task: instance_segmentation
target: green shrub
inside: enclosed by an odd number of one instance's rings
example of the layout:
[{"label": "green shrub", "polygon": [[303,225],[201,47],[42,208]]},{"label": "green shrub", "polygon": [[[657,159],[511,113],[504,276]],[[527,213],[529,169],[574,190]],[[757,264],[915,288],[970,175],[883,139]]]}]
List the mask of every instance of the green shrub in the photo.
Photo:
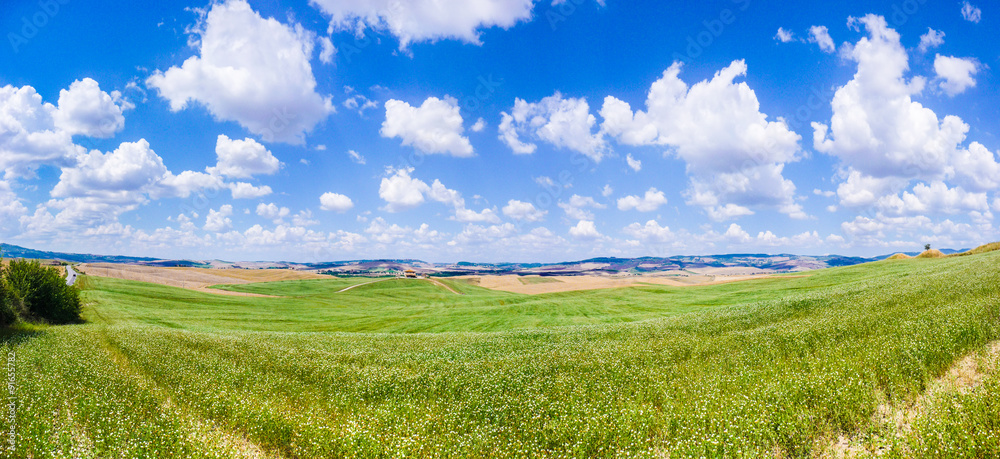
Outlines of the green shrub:
[{"label": "green shrub", "polygon": [[65,280],[56,269],[42,266],[38,261],[13,260],[4,272],[4,282],[13,301],[13,310],[21,315],[23,319],[31,321],[43,321],[56,324],[62,324],[80,321],[81,305],[78,289],[67,285]]},{"label": "green shrub", "polygon": [[5,285],[3,278],[3,267],[0,263],[0,326],[6,326],[16,322],[18,316],[15,309],[12,295]]}]

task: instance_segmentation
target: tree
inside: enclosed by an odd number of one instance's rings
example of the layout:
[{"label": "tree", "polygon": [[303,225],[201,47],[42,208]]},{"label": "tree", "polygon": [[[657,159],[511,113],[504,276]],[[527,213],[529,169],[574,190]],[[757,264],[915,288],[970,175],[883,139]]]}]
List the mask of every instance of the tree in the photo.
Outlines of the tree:
[{"label": "tree", "polygon": [[66,285],[66,281],[55,268],[44,267],[37,261],[13,260],[3,274],[3,280],[12,304],[12,309],[22,320],[41,321],[57,324],[63,324],[79,321],[82,308],[78,288]]},{"label": "tree", "polygon": [[13,297],[6,285],[3,276],[3,269],[2,258],[0,258],[0,326],[6,326],[16,322],[18,315],[14,307]]},{"label": "tree", "polygon": [[929,244],[925,244],[925,251],[927,251],[931,249],[931,244],[927,243]]}]

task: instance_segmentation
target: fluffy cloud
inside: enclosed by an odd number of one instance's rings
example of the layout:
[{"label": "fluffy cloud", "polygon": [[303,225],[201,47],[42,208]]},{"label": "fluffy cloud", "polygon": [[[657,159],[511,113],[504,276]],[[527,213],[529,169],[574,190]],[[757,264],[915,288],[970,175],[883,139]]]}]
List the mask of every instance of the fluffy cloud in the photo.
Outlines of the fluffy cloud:
[{"label": "fluffy cloud", "polygon": [[968,149],[961,149],[957,151],[952,163],[955,176],[953,180],[968,189],[978,191],[985,191],[1000,188],[1000,164],[997,160],[997,156],[980,143],[972,142]]},{"label": "fluffy cloud", "polygon": [[293,217],[292,222],[294,226],[304,227],[318,225],[319,221],[313,219],[313,215],[311,210],[303,210],[298,213]]},{"label": "fluffy cloud", "polygon": [[825,26],[812,26],[810,29],[810,34],[809,41],[818,44],[821,50],[827,53],[835,53],[836,47],[833,40],[829,34],[828,28]]},{"label": "fluffy cloud", "polygon": [[784,120],[768,121],[767,116],[759,111],[759,104],[755,94],[745,82],[736,83],[735,79],[746,74],[746,64],[742,61],[736,61],[710,79],[690,86],[678,78],[683,64],[675,62],[651,87],[646,100],[647,111],[633,111],[629,104],[611,96],[606,97],[600,113],[604,119],[602,130],[627,145],[654,145],[669,146],[686,164],[692,183],[686,194],[689,204],[704,206],[708,212],[731,203],[742,207],[770,206],[795,217],[803,216],[801,209],[794,201],[795,185],[781,175],[784,164],[798,159],[800,137],[790,130]]},{"label": "fluffy cloud", "polygon": [[967,21],[975,23],[979,23],[981,19],[981,10],[977,7],[973,6],[969,1],[964,1],[962,5],[961,13],[964,19]]},{"label": "fluffy cloud", "polygon": [[436,230],[432,230],[427,224],[421,224],[419,228],[415,229],[408,227],[403,227],[396,224],[389,224],[383,218],[379,217],[372,221],[365,231],[377,244],[407,247],[435,247],[440,248],[440,242],[445,235]]},{"label": "fluffy cloud", "polygon": [[390,212],[397,212],[419,206],[425,202],[424,194],[430,191],[430,187],[425,182],[411,177],[412,167],[403,169],[391,169],[387,171],[391,176],[382,179],[379,190],[379,196],[387,203],[386,210]]},{"label": "fluffy cloud", "polygon": [[470,224],[465,226],[462,232],[456,236],[454,240],[449,243],[454,246],[482,245],[504,240],[510,238],[516,234],[516,229],[514,225],[510,223],[504,223],[504,224],[485,226]]},{"label": "fluffy cloud", "polygon": [[859,207],[871,205],[876,202],[878,198],[889,193],[894,193],[905,186],[908,181],[895,178],[881,178],[873,177],[852,169],[848,173],[847,179],[838,186],[837,193],[842,205],[850,207]]},{"label": "fluffy cloud", "polygon": [[37,167],[43,164],[66,165],[72,164],[76,156],[85,152],[83,148],[72,144],[72,134],[57,127],[54,120],[58,109],[50,103],[44,103],[33,87],[29,86],[18,88],[9,85],[0,87],[0,166],[7,179],[32,176]]},{"label": "fluffy cloud", "polygon": [[575,194],[566,202],[559,202],[558,206],[564,210],[568,218],[574,220],[594,220],[594,214],[586,209],[588,208],[603,209],[607,206],[596,202],[592,197],[585,197]]},{"label": "fluffy cloud", "polygon": [[783,43],[788,43],[794,40],[794,35],[792,31],[786,30],[780,26],[774,38],[779,41]]},{"label": "fluffy cloud", "polygon": [[470,129],[471,131],[476,132],[481,132],[485,129],[486,125],[486,121],[481,117],[477,119],[477,120],[474,124]]},{"label": "fluffy cloud", "polygon": [[121,144],[114,152],[104,153],[95,151],[82,156],[75,167],[63,168],[59,181],[51,192],[54,197],[101,197],[109,201],[115,201],[120,203],[141,201],[144,193],[150,192],[168,176],[169,172],[159,156],[153,151],[144,139],[138,142]]},{"label": "fluffy cloud", "polygon": [[479,212],[476,212],[463,207],[456,207],[455,210],[454,220],[467,223],[474,222],[500,223],[500,218],[498,217],[495,209],[485,209]]},{"label": "fluffy cloud", "polygon": [[27,209],[20,201],[8,182],[0,180],[0,235],[12,234],[17,228],[19,219],[27,213]]},{"label": "fluffy cloud", "polygon": [[169,101],[171,111],[183,110],[191,101],[202,103],[217,119],[237,122],[264,140],[300,144],[304,143],[306,134],[334,110],[330,98],[318,94],[310,63],[315,35],[298,25],[285,25],[272,18],[264,19],[243,0],[229,0],[213,5],[199,24],[199,55],[188,58],[180,67],[172,67],[165,72],[157,71],[146,80],[147,85],[158,90],[161,97]]},{"label": "fluffy cloud", "polygon": [[997,233],[994,229],[974,226],[966,223],[957,223],[948,219],[936,223],[926,216],[889,216],[880,212],[871,217],[860,216],[841,224],[845,242],[844,246],[890,248],[894,250],[901,248],[915,248],[926,242],[938,246],[971,246],[982,243],[985,238],[995,237]]},{"label": "fluffy cloud", "polygon": [[942,45],[944,42],[945,32],[935,30],[931,28],[928,28],[928,32],[921,36],[918,48],[919,52],[923,53],[932,48]]},{"label": "fluffy cloud", "polygon": [[734,223],[729,226],[727,230],[723,236],[731,242],[743,244],[747,243],[751,241],[751,236],[739,225]]},{"label": "fluffy cloud", "polygon": [[537,209],[532,203],[515,200],[510,200],[507,205],[503,207],[502,211],[505,216],[515,220],[527,222],[537,222],[543,220],[547,212]]},{"label": "fluffy cloud", "polygon": [[[1000,186],[1000,164],[994,154],[976,141],[963,148],[969,126],[956,116],[946,116],[940,120],[934,112],[912,99],[924,89],[926,81],[918,76],[906,81],[904,76],[909,67],[907,51],[901,46],[899,33],[888,27],[884,18],[871,15],[848,21],[853,26],[864,26],[868,34],[843,53],[859,65],[854,78],[837,91],[832,102],[833,114],[830,125],[814,123],[814,145],[817,150],[840,158],[845,165],[837,192],[842,206],[856,208],[867,206],[883,217],[902,216],[908,217],[964,212],[977,213],[979,219],[991,220],[985,192]],[[952,78],[941,84],[944,89],[949,82],[958,85],[950,89],[956,91],[974,83],[969,72],[976,66],[965,61],[937,56],[943,72]],[[845,227],[855,231],[872,227],[872,222],[856,221]],[[910,191],[905,191],[913,180],[922,180]],[[867,230],[863,236],[875,238],[880,236]],[[866,239],[862,244],[876,243]]]},{"label": "fluffy cloud", "polygon": [[390,100],[385,103],[386,117],[380,132],[383,137],[402,139],[402,145],[412,146],[425,153],[432,154],[449,154],[460,157],[468,157],[473,155],[473,149],[468,139],[462,135],[464,131],[462,116],[456,99],[446,96],[443,100],[433,97],[428,98],[418,107],[414,107],[405,102],[397,100]]},{"label": "fluffy cloud", "polygon": [[580,220],[576,226],[570,227],[569,234],[580,239],[595,239],[603,237],[596,228],[594,221],[584,220]]},{"label": "fluffy cloud", "polygon": [[185,197],[200,189],[218,189],[223,187],[222,181],[210,174],[188,171],[175,175],[166,168],[161,157],[156,154],[144,138],[137,142],[123,143],[113,152],[103,153],[95,150],[79,157],[76,165],[72,167],[63,167],[60,179],[50,194],[57,198],[90,198],[111,204],[137,204],[145,201],[147,196],[152,198],[169,197]]},{"label": "fluffy cloud", "polygon": [[286,207],[280,207],[273,203],[265,204],[260,202],[256,209],[256,214],[266,219],[272,220],[276,224],[281,223],[283,219],[290,214],[290,209]]},{"label": "fluffy cloud", "polygon": [[706,213],[709,218],[714,221],[720,222],[739,218],[745,216],[754,215],[754,212],[748,208],[730,203],[729,204],[718,206],[712,206],[706,207]]},{"label": "fluffy cloud", "polygon": [[342,105],[349,110],[356,110],[359,115],[363,116],[365,110],[377,108],[378,107],[378,103],[359,93],[354,95],[355,89],[349,85],[344,87],[345,94],[350,96],[342,102]]},{"label": "fluffy cloud", "polygon": [[116,104],[111,95],[101,90],[98,83],[94,79],[86,78],[73,82],[68,89],[61,90],[58,102],[59,107],[54,116],[55,123],[58,128],[72,135],[78,134],[98,138],[108,138],[113,136],[124,128],[125,121],[121,107]]},{"label": "fluffy cloud", "polygon": [[975,60],[942,55],[937,54],[934,63],[934,67],[937,78],[944,80],[939,83],[940,88],[950,96],[954,96],[963,92],[970,87],[975,87],[976,83],[974,76],[978,73],[979,65]]},{"label": "fluffy cloud", "polygon": [[281,165],[280,161],[275,157],[264,146],[252,139],[238,140],[231,140],[227,135],[219,135],[217,139],[216,151],[217,159],[217,167],[207,169],[211,173],[217,173],[230,178],[249,178],[258,174],[268,175],[276,173]]},{"label": "fluffy cloud", "polygon": [[258,187],[246,182],[236,182],[238,183],[227,184],[231,192],[233,199],[254,199],[272,194],[272,190],[268,185]]},{"label": "fluffy cloud", "polygon": [[917,184],[912,192],[904,192],[900,195],[891,195],[880,198],[876,206],[887,215],[904,215],[915,216],[919,215],[952,214],[972,211],[989,212],[987,193],[970,193],[959,187],[949,188],[944,182],[934,182],[929,185],[922,183]]},{"label": "fluffy cloud", "polygon": [[444,39],[455,39],[479,45],[479,28],[495,27],[509,28],[520,21],[530,20],[534,0],[419,0],[403,2],[392,0],[312,0],[312,4],[329,16],[332,30],[349,30],[359,34],[367,27],[388,31],[399,39],[401,49],[406,49],[412,42],[433,41]]},{"label": "fluffy cloud", "polygon": [[778,247],[811,247],[819,245],[824,241],[816,231],[800,233],[791,237],[780,237],[769,231],[759,232],[756,238],[756,243],[763,246]]},{"label": "fluffy cloud", "polygon": [[320,61],[325,64],[329,64],[332,63],[334,55],[336,54],[337,50],[333,44],[329,37],[319,37],[319,41],[321,46],[321,50],[319,56]]},{"label": "fluffy cloud", "polygon": [[499,219],[495,209],[488,209],[478,212],[467,209],[464,199],[459,192],[448,188],[437,179],[430,186],[421,180],[411,177],[414,168],[395,169],[389,167],[386,172],[389,176],[382,179],[379,192],[379,196],[387,203],[384,209],[389,212],[398,212],[416,207],[424,203],[428,198],[452,207],[455,213],[453,219],[462,222],[483,222],[498,223]]},{"label": "fluffy cloud", "polygon": [[641,212],[649,212],[654,211],[661,206],[666,204],[668,200],[665,196],[664,192],[659,191],[655,188],[649,188],[642,197],[630,195],[617,200],[617,205],[618,209],[624,211],[633,210],[637,210]]},{"label": "fluffy cloud", "polygon": [[518,98],[510,114],[501,112],[502,120],[499,128],[500,134],[499,138],[516,154],[532,154],[537,148],[537,144],[521,141],[522,136],[547,142],[557,147],[571,150],[584,154],[596,162],[600,161],[608,150],[603,133],[599,131],[592,132],[597,120],[591,113],[586,98],[570,98],[564,99],[560,93],[556,93],[533,104]]},{"label": "fluffy cloud", "polygon": [[366,161],[365,157],[353,150],[349,150],[347,153],[351,160],[353,162],[360,165],[365,165]]},{"label": "fluffy cloud", "polygon": [[330,192],[327,192],[320,196],[321,209],[327,211],[344,212],[354,207],[354,203],[350,198],[344,195]]},{"label": "fluffy cloud", "polygon": [[667,226],[661,226],[654,220],[649,220],[644,225],[637,223],[633,223],[624,228],[622,232],[631,237],[647,243],[663,243],[674,240],[676,236]]},{"label": "fluffy cloud", "polygon": [[[33,216],[22,218],[22,223],[27,229],[27,233],[55,231],[44,227],[51,224],[63,231],[100,226],[115,223],[118,216],[125,212],[133,210],[152,199],[168,197],[188,197],[191,193],[204,189],[218,189],[225,186],[220,179],[209,174],[187,171],[176,176],[167,169],[162,160],[150,147],[146,140],[142,139],[136,142],[123,142],[114,152],[103,153],[97,150],[78,156],[75,166],[64,166],[58,182],[51,191],[52,199],[38,208]],[[49,209],[60,210],[54,217],[50,214]]]},{"label": "fluffy cloud", "polygon": [[641,171],[642,165],[641,161],[637,159],[633,158],[633,156],[629,153],[626,158],[627,165],[634,171],[637,172]]},{"label": "fluffy cloud", "polygon": [[908,81],[903,76],[909,67],[906,51],[900,44],[899,33],[887,27],[884,17],[870,15],[860,19],[852,18],[850,22],[854,26],[863,25],[869,34],[844,53],[858,64],[858,70],[853,79],[837,90],[832,101],[833,115],[830,125],[813,122],[815,150],[836,156],[861,173],[875,177],[901,176],[911,178],[927,177],[934,178],[942,176],[958,144],[963,141],[969,128],[959,117],[949,116],[940,121],[933,111],[912,100],[911,96],[921,92],[926,81],[918,77]]},{"label": "fluffy cloud", "polygon": [[233,211],[233,207],[230,205],[222,205],[218,211],[210,209],[206,218],[206,222],[203,228],[205,231],[218,232],[228,229],[232,227],[232,221],[228,217],[232,215]]}]

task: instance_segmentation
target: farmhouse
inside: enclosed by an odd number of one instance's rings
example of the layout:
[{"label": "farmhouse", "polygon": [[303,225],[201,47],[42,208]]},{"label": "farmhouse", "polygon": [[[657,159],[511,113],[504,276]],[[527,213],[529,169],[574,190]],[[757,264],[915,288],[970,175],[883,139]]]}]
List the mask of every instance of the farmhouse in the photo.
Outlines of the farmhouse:
[{"label": "farmhouse", "polygon": [[417,274],[415,270],[412,269],[408,269],[404,271],[404,276],[407,278],[417,278]]}]

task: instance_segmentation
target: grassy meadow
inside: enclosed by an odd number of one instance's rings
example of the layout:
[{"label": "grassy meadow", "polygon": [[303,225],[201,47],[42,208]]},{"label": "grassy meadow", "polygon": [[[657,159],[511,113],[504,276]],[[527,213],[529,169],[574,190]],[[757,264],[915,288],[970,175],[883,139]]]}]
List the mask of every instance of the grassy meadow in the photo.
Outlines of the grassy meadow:
[{"label": "grassy meadow", "polygon": [[[222,296],[139,282],[83,276],[86,324],[54,327],[23,327],[3,333],[5,402],[0,422],[0,452],[17,458],[254,457],[802,457],[846,454],[891,457],[1000,457],[1000,384],[996,340],[1000,339],[1000,251],[961,257],[897,260],[811,272],[807,277],[779,277],[728,284],[686,287],[647,286],[529,296],[488,290],[463,282],[443,280],[462,296],[423,280],[388,280],[337,292],[364,279],[337,279],[274,282],[217,287],[273,297]],[[959,360],[968,364],[962,384],[944,384]]]}]

